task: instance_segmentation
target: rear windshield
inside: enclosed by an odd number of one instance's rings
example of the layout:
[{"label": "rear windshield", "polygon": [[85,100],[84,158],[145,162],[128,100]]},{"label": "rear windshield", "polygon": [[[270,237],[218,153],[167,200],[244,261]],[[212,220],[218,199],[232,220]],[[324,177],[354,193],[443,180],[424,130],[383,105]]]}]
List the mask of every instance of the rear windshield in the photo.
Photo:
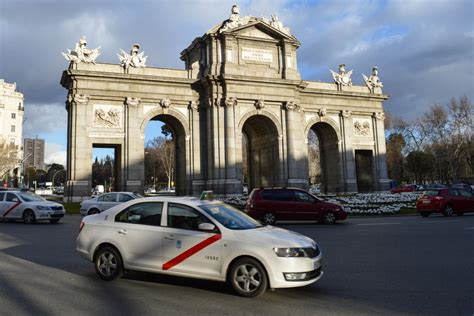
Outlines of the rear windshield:
[{"label": "rear windshield", "polygon": [[423,195],[428,196],[437,196],[439,195],[439,191],[437,190],[426,190],[428,191],[424,191]]}]

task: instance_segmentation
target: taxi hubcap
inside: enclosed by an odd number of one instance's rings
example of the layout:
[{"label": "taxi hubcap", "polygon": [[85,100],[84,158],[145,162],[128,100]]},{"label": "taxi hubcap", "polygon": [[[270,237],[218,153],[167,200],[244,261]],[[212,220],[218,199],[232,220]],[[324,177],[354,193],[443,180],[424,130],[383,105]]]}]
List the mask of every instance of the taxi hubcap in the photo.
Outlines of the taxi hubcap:
[{"label": "taxi hubcap", "polygon": [[98,261],[98,265],[99,269],[103,274],[107,276],[111,276],[115,271],[117,267],[117,263],[116,259],[114,255],[108,252],[104,252],[106,253],[101,254]]},{"label": "taxi hubcap", "polygon": [[235,281],[238,285],[240,289],[246,292],[252,292],[256,290],[260,286],[261,280],[261,275],[257,268],[252,265],[247,264],[239,267],[236,271],[235,277]]}]

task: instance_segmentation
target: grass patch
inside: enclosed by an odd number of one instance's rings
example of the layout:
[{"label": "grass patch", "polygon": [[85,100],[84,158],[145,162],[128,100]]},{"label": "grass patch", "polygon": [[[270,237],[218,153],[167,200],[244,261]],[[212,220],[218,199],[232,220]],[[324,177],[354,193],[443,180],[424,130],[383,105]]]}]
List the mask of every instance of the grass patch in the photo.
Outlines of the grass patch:
[{"label": "grass patch", "polygon": [[80,203],[78,202],[65,202],[63,203],[62,203],[66,211],[66,214],[80,214]]},{"label": "grass patch", "polygon": [[403,215],[413,215],[418,214],[418,211],[417,213],[416,208],[401,208],[398,214]]}]

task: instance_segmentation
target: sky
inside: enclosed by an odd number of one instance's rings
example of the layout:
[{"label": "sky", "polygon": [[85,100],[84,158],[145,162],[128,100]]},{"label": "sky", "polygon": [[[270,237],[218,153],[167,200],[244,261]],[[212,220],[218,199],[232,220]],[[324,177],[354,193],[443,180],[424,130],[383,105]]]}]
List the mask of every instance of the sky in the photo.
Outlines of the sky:
[{"label": "sky", "polygon": [[[276,0],[241,1],[181,0],[0,0],[0,78],[10,83],[17,82],[17,90],[25,94],[25,120],[22,137],[38,137],[46,140],[45,162],[65,164],[66,153],[67,114],[65,107],[67,91],[59,84],[62,72],[69,64],[60,53],[74,48],[75,44],[82,35],[86,35],[89,48],[101,47],[101,53],[96,62],[119,63],[117,55],[121,48],[128,52],[132,44],[139,43],[147,56],[147,67],[155,67],[184,69],[184,64],[179,58],[180,52],[190,44],[194,38],[201,36],[214,25],[228,19],[233,4],[239,5],[241,16],[249,15],[259,17],[275,14],[301,43],[298,53],[298,68],[304,80],[332,82],[329,69],[337,71],[339,64],[344,63],[347,70],[354,69],[352,80],[355,85],[363,85],[362,73],[369,74],[373,66],[379,66],[379,75],[384,85],[383,92],[391,97],[385,104],[385,112],[410,120],[419,116],[435,103],[445,104],[453,97],[465,96],[474,101],[474,0],[314,0],[298,1]],[[147,140],[155,135],[159,128],[150,125],[146,133]]]}]

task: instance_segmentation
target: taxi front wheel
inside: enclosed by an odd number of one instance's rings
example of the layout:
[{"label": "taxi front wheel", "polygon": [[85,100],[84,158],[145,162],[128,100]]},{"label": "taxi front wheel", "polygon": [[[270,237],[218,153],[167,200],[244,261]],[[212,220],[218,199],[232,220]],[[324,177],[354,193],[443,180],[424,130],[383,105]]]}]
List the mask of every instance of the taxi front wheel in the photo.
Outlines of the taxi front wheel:
[{"label": "taxi front wheel", "polygon": [[100,278],[104,280],[109,281],[113,280],[122,276],[123,272],[123,265],[121,257],[117,250],[114,248],[109,246],[105,246],[100,249],[95,256],[94,261],[95,268],[96,272]]},{"label": "taxi front wheel", "polygon": [[262,295],[267,290],[268,284],[268,279],[264,268],[259,262],[251,258],[242,258],[234,263],[231,268],[230,277],[230,282],[233,288],[239,295],[247,297],[256,297]]}]

